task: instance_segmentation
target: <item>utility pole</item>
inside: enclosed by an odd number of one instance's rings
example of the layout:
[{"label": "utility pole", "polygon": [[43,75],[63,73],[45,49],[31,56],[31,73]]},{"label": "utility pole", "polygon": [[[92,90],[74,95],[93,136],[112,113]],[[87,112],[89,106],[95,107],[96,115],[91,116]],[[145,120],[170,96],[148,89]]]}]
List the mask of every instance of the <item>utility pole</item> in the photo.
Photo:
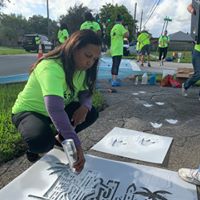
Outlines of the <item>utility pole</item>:
[{"label": "utility pole", "polygon": [[171,22],[172,20],[172,19],[166,16],[164,19],[164,22],[161,34],[161,36],[166,29],[167,31],[168,22]]},{"label": "utility pole", "polygon": [[136,31],[137,33],[136,26],[136,18],[137,6],[137,2],[135,3],[134,12],[134,23],[135,27],[133,31],[133,34],[136,39]]},{"label": "utility pole", "polygon": [[135,3],[134,14],[134,21],[136,21],[136,17],[137,7],[137,2]]},{"label": "utility pole", "polygon": [[49,24],[49,4],[48,0],[47,1],[47,27],[48,37],[49,39],[50,33],[49,27],[50,29]]},{"label": "utility pole", "polygon": [[142,9],[140,22],[140,27],[139,29],[141,32],[142,26],[143,14],[143,10]]}]

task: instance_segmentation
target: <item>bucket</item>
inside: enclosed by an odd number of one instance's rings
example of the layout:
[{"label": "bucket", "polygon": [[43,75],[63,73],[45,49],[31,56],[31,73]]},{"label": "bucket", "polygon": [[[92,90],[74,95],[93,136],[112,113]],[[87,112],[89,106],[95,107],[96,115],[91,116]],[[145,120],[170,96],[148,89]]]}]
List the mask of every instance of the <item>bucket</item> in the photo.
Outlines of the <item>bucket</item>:
[{"label": "bucket", "polygon": [[156,83],[156,74],[152,74],[149,78],[148,82],[150,86],[151,85],[155,85]]}]

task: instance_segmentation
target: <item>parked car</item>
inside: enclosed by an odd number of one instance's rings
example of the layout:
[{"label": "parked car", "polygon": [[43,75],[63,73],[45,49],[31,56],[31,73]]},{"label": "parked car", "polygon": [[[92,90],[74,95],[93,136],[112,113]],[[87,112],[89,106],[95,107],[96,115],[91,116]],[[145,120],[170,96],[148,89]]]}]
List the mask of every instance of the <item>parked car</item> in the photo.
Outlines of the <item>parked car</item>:
[{"label": "parked car", "polygon": [[23,37],[22,43],[22,47],[27,51],[36,51],[38,50],[38,46],[37,46],[35,41],[35,37],[38,36],[40,37],[41,44],[43,52],[47,52],[53,49],[53,45],[49,40],[47,36],[39,34],[25,34]]}]

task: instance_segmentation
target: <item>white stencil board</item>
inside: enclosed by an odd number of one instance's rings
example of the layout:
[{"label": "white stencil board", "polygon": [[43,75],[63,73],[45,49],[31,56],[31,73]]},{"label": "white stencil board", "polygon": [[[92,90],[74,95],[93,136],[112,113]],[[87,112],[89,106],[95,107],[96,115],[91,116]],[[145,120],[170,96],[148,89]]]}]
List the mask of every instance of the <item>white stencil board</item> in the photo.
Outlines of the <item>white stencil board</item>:
[{"label": "white stencil board", "polygon": [[91,148],[94,150],[100,151],[106,153],[112,154],[129,158],[148,162],[160,164],[163,162],[166,155],[173,139],[174,138],[162,136],[142,132],[128,129],[115,127],[102,139],[95,145]]},{"label": "white stencil board", "polygon": [[[62,164],[67,162],[65,154],[61,150],[53,149],[26,171],[15,179],[9,184],[0,190],[0,199],[9,200],[35,200],[39,199],[44,200],[92,200],[90,199],[99,200],[121,200],[119,199],[128,200],[144,200],[153,195],[160,195],[167,200],[197,200],[197,195],[195,186],[184,181],[179,178],[177,172],[175,172],[158,168],[128,163],[109,160],[90,155],[86,155],[86,162],[84,170],[78,175],[73,174],[69,169],[68,165]],[[144,196],[140,193],[148,194],[149,196]],[[28,195],[38,196],[36,197],[28,197]]]}]

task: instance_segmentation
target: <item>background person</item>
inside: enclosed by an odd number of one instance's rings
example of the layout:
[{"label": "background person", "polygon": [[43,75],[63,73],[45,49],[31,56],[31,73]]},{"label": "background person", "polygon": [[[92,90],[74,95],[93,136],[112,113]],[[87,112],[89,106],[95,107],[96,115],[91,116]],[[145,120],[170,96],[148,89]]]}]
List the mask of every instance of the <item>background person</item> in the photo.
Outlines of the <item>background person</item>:
[{"label": "background person", "polygon": [[[18,129],[28,146],[27,157],[30,161],[34,161],[38,159],[38,154],[46,152],[53,148],[55,143],[61,142],[62,140],[70,138],[74,140],[77,149],[78,159],[74,166],[77,172],[82,171],[85,161],[80,141],[77,135],[77,133],[94,123],[98,117],[98,114],[96,110],[92,105],[91,100],[97,76],[97,67],[99,58],[101,51],[101,43],[99,37],[92,30],[84,30],[73,33],[65,43],[54,50],[48,53],[33,66],[30,76],[26,85],[22,92],[18,96],[16,101],[12,109],[12,120],[14,124]],[[59,134],[55,137],[51,128],[51,124],[53,124]]]},{"label": "background person", "polygon": [[123,21],[122,16],[117,14],[116,23],[111,30],[110,34],[111,40],[111,45],[110,49],[112,58],[112,67],[111,71],[112,77],[111,84],[113,87],[118,86],[120,86],[120,82],[118,81],[117,80],[118,73],[121,60],[123,53],[123,39],[129,37],[129,31],[122,25]]},{"label": "background person", "polygon": [[35,39],[35,43],[37,48],[37,52],[39,52],[39,45],[41,44],[41,40],[39,36],[40,35],[36,35],[34,39]]},{"label": "background person", "polygon": [[160,65],[161,67],[164,63],[164,59],[166,58],[167,54],[168,47],[170,39],[168,35],[167,34],[167,30],[165,30],[163,36],[162,34],[159,38],[158,44],[159,48],[159,57]]},{"label": "background person", "polygon": [[150,40],[151,36],[150,35],[147,31],[143,30],[143,32],[142,30],[137,39],[137,40],[139,43],[139,47],[141,54],[141,67],[144,67],[144,58],[147,53],[148,68],[149,67],[151,67],[150,60]]},{"label": "background person", "polygon": [[[187,96],[187,90],[199,80],[200,80],[200,44],[195,44],[192,54],[192,61],[194,73],[190,78],[186,80],[186,82],[182,84],[182,94],[183,96]],[[193,4],[190,4],[187,9],[188,9],[188,10],[191,14],[195,14],[195,11],[192,5]],[[200,91],[199,93],[199,101],[200,99]]]},{"label": "background person", "polygon": [[80,27],[80,31],[81,30],[89,29],[92,30],[97,33],[98,36],[101,37],[101,28],[98,22],[95,21],[94,18],[90,12],[86,12],[85,15],[85,22],[82,23]]},{"label": "background person", "polygon": [[[188,86],[190,86],[196,82],[200,78],[199,73],[200,75],[200,44],[196,44],[194,48],[192,56],[192,60],[194,71],[195,72],[193,76],[186,81],[184,85],[183,83],[183,94],[187,94],[185,93],[185,90],[189,88]],[[200,185],[200,165],[199,168],[195,169],[187,168],[182,168],[178,170],[178,173],[180,177],[184,180],[188,182],[196,185]],[[188,5],[187,9],[191,14],[195,14],[195,10],[191,3],[190,5]]]},{"label": "background person", "polygon": [[66,23],[62,23],[58,32],[57,36],[59,43],[59,44],[63,44],[64,43],[66,39],[68,39],[69,36],[67,24]]},{"label": "background person", "polygon": [[[135,61],[140,62],[140,58],[141,54],[140,49],[140,45],[138,41],[137,40],[136,47],[137,60]],[[140,32],[139,33],[138,31],[137,36],[139,36]]]}]

